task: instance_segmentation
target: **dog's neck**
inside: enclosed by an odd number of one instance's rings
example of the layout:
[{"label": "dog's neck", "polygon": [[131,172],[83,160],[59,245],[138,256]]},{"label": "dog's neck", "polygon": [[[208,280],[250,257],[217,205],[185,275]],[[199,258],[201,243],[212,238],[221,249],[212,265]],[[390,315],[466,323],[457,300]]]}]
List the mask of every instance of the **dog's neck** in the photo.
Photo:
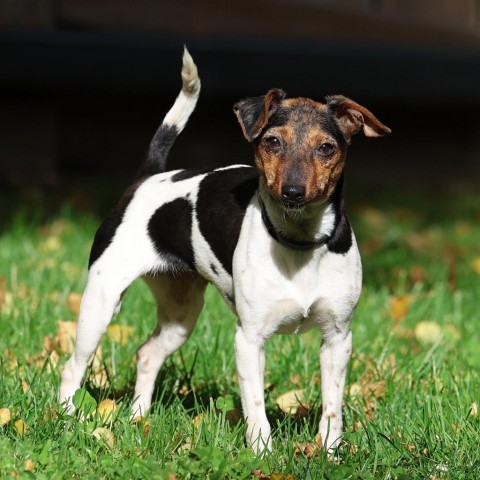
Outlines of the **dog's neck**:
[{"label": "dog's neck", "polygon": [[339,221],[339,214],[342,210],[341,198],[343,185],[343,177],[337,185],[334,194],[326,201],[312,202],[301,209],[287,209],[272,198],[264,184],[260,181],[259,196],[259,202],[262,213],[262,220],[271,237],[285,246],[298,250],[309,250],[323,245],[329,241]]}]

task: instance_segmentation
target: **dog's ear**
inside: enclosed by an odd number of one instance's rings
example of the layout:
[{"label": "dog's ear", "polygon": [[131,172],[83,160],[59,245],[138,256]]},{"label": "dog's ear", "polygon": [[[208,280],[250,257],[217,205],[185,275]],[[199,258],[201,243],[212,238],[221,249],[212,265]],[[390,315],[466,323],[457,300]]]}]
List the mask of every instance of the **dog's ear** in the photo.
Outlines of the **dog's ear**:
[{"label": "dog's ear", "polygon": [[391,133],[391,129],[381,123],[369,110],[346,97],[339,95],[335,95],[326,97],[328,107],[331,113],[335,116],[342,131],[347,141],[350,141],[351,136],[363,129],[363,133],[368,137],[379,137]]},{"label": "dog's ear", "polygon": [[238,120],[245,138],[250,142],[258,137],[267,124],[270,117],[277,108],[286,95],[284,91],[280,89],[270,89],[265,96],[252,97],[238,102],[234,105],[233,110]]}]

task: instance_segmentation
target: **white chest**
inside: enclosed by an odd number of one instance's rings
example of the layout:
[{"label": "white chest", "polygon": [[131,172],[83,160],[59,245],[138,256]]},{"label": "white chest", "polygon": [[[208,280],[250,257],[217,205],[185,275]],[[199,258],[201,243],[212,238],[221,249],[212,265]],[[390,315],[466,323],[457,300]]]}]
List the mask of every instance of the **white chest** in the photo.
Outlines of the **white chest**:
[{"label": "white chest", "polygon": [[329,252],[326,246],[309,251],[296,251],[283,247],[270,237],[261,224],[255,209],[250,209],[247,214],[234,257],[234,286],[236,305],[242,327],[253,334],[266,338],[275,333],[303,333],[314,327],[321,327],[327,323],[349,320],[358,301],[361,288],[361,263],[355,240],[351,248],[344,256]]}]

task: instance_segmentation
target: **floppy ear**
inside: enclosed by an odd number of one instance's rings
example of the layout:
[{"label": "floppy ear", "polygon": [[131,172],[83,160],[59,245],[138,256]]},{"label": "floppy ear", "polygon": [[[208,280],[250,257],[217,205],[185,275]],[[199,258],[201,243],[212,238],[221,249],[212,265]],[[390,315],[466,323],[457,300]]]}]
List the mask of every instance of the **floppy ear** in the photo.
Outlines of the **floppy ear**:
[{"label": "floppy ear", "polygon": [[246,139],[251,142],[258,137],[267,124],[270,117],[277,108],[286,95],[284,91],[280,89],[270,89],[265,96],[253,97],[237,102],[234,106],[233,110],[239,122]]},{"label": "floppy ear", "polygon": [[345,97],[340,95],[335,95],[326,97],[328,107],[331,112],[336,118],[341,129],[347,141],[350,141],[351,136],[357,133],[362,129],[364,134],[368,137],[379,137],[391,133],[391,129],[381,123],[368,109]]}]

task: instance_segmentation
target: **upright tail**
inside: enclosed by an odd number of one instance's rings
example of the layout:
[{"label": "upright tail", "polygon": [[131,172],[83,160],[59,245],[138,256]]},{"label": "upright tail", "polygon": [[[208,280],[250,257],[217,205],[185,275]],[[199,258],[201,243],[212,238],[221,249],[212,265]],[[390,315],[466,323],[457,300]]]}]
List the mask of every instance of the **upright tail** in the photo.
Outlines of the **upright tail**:
[{"label": "upright tail", "polygon": [[182,88],[175,102],[166,115],[162,123],[156,132],[150,143],[146,158],[136,177],[160,173],[166,171],[166,162],[168,154],[174,142],[185,126],[190,116],[194,110],[199,96],[201,84],[197,68],[189,52],[185,47],[183,51],[181,77],[182,75]]}]

